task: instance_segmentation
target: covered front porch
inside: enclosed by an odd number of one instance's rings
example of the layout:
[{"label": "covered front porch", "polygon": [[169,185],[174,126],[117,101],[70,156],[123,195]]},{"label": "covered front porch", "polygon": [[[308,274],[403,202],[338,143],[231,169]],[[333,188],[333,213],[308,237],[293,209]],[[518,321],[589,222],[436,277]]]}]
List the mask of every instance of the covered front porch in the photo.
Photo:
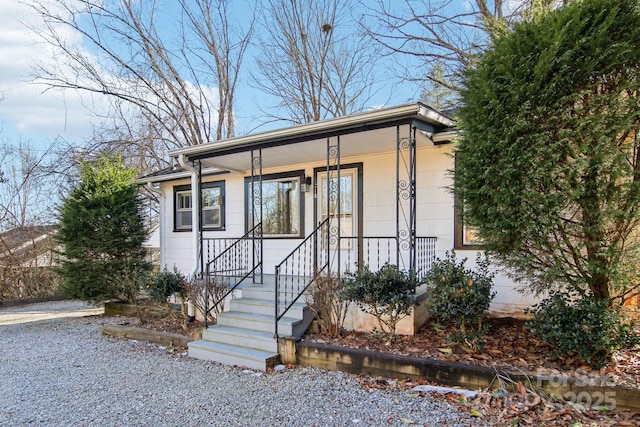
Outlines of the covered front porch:
[{"label": "covered front porch", "polygon": [[[193,200],[194,245],[197,249],[198,268],[196,273],[206,288],[215,284],[229,290],[218,299],[224,300],[238,288],[261,286],[270,289],[272,305],[270,316],[275,339],[282,336],[283,322],[304,303],[303,293],[318,276],[340,277],[366,264],[374,272],[386,263],[397,264],[402,270],[414,270],[422,277],[428,271],[435,257],[438,238],[437,230],[424,220],[430,213],[417,208],[432,206],[428,203],[419,204],[419,193],[418,178],[429,179],[429,172],[420,163],[439,162],[446,154],[436,148],[446,145],[454,134],[448,129],[453,123],[449,118],[420,103],[366,113],[183,149],[174,153],[182,167],[191,172],[191,187],[198,190]],[[205,189],[222,186],[224,192],[217,190],[213,202]],[[206,228],[224,215],[223,228]],[[221,301],[207,301],[206,312]],[[441,186],[441,172],[436,185]]]}]

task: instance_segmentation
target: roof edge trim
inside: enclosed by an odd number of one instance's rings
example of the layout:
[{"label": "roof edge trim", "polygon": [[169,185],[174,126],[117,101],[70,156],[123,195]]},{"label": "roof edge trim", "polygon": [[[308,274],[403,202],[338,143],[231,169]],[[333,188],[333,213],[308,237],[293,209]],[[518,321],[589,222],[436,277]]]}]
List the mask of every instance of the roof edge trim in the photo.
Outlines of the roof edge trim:
[{"label": "roof edge trim", "polygon": [[424,118],[426,121],[448,127],[453,126],[456,121],[419,102],[399,106],[365,112],[294,126],[283,128],[240,137],[217,141],[170,151],[169,155],[173,157],[180,155],[191,156],[205,153],[212,150],[220,150],[241,145],[248,145],[274,139],[284,139],[307,134],[334,129],[347,126],[357,126],[369,122],[384,120],[391,120],[406,117],[416,116]]}]

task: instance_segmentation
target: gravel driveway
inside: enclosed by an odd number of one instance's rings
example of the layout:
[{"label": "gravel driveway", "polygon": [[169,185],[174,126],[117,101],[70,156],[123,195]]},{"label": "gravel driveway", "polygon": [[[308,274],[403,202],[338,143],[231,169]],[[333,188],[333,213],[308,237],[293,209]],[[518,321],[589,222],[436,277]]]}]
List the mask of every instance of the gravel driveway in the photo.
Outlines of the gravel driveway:
[{"label": "gravel driveway", "polygon": [[101,335],[101,325],[114,320],[97,316],[102,310],[77,302],[63,301],[0,309],[0,426],[343,426],[401,426],[413,422],[419,425],[477,425],[475,421],[442,400],[407,396],[411,392],[364,391],[350,375],[309,368],[297,368],[275,373],[260,373],[188,358],[181,354],[169,354],[166,349],[154,344],[124,340]]}]

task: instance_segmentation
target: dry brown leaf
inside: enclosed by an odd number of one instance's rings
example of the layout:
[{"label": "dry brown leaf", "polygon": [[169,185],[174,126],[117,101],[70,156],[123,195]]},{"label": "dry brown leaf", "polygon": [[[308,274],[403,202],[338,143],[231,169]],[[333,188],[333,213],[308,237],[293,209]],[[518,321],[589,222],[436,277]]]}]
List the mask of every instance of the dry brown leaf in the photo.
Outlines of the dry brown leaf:
[{"label": "dry brown leaf", "polygon": [[528,393],[525,387],[520,380],[519,382],[518,380],[517,387],[517,393],[520,394],[525,400],[527,397]]},{"label": "dry brown leaf", "polygon": [[[526,406],[533,407],[538,405],[541,403],[541,399],[540,396],[535,395],[531,401],[525,403]],[[526,390],[525,391],[526,393]]]},{"label": "dry brown leaf", "polygon": [[482,354],[475,353],[471,355],[472,358],[482,360],[489,361],[493,359],[490,356]]},{"label": "dry brown leaf", "polygon": [[554,412],[551,411],[547,412],[543,412],[545,413],[541,414],[540,419],[543,421],[550,421],[555,419],[559,417],[560,415],[560,413],[553,411]]}]

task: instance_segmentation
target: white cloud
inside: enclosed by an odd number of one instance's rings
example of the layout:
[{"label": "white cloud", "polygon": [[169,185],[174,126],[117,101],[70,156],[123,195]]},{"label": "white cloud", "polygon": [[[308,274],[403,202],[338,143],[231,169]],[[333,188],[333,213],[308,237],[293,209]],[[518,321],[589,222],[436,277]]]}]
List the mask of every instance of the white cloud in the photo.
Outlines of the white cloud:
[{"label": "white cloud", "polygon": [[[0,140],[39,140],[59,137],[78,142],[93,136],[92,119],[97,125],[102,120],[91,112],[96,110],[104,117],[109,110],[109,99],[105,96],[71,90],[49,89],[44,85],[34,83],[33,70],[34,66],[56,69],[63,73],[69,70],[69,66],[64,59],[55,58],[55,51],[36,34],[33,28],[42,27],[41,18],[33,9],[21,2],[8,2],[0,0],[0,69]],[[99,59],[90,52],[84,51],[86,57],[94,59],[96,69],[102,70],[102,78],[116,85],[136,85],[135,82],[119,79],[111,75],[98,63]],[[82,47],[82,41],[77,33],[65,28],[57,28],[58,33],[68,42],[78,47]],[[211,104],[212,110],[217,108],[217,87],[203,87],[203,92]],[[195,94],[197,89],[188,83],[190,93]],[[215,128],[215,122],[210,125]]]},{"label": "white cloud", "polygon": [[[29,6],[17,1],[2,1],[0,5],[0,62],[0,121],[2,128],[2,139],[38,140],[60,136],[71,139],[83,139],[92,135],[91,112],[84,107],[80,95],[73,91],[50,90],[45,92],[45,86],[33,84],[33,66],[54,61],[50,47],[25,25],[37,28],[40,17]],[[69,39],[73,40],[74,35],[68,34]]]}]

